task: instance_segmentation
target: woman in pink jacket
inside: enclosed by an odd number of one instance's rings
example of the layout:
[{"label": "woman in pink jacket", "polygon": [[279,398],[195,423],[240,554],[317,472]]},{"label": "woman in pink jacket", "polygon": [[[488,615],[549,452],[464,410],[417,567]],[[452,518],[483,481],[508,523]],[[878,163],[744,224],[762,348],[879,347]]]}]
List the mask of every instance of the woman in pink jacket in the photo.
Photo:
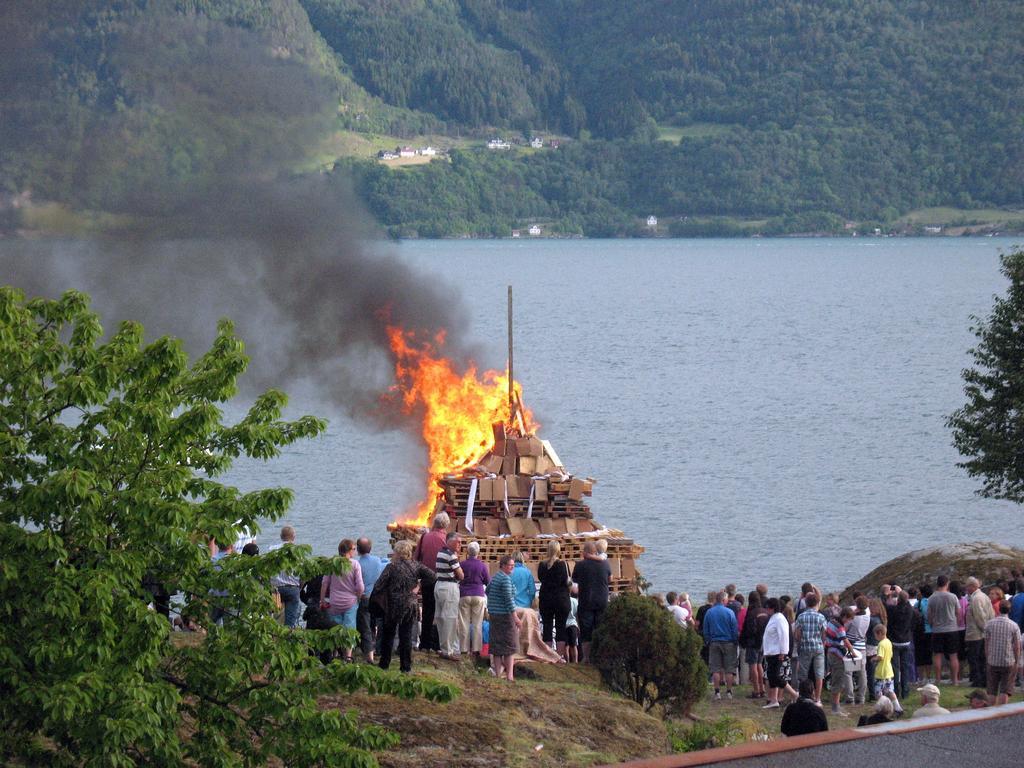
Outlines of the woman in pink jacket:
[{"label": "woman in pink jacket", "polygon": [[[365,590],[359,563],[353,556],[355,552],[355,542],[350,539],[343,539],[339,545],[339,555],[349,558],[349,569],[344,575],[330,574],[322,580],[320,601],[322,609],[334,624],[344,626],[350,629],[356,629],[356,616],[360,598]],[[351,646],[344,650],[344,659],[351,662],[352,650]]]}]

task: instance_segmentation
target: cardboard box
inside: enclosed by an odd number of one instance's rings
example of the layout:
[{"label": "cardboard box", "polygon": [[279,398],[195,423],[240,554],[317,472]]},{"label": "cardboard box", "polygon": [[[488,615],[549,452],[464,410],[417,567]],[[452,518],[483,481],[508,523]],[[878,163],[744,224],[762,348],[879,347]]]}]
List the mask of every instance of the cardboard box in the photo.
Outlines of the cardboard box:
[{"label": "cardboard box", "polygon": [[490,479],[492,490],[492,501],[504,503],[506,491],[505,478],[501,476],[496,478]]},{"label": "cardboard box", "polygon": [[502,467],[504,458],[503,455],[496,455],[493,453],[489,453],[478,464],[482,469],[491,474],[498,474]]},{"label": "cardboard box", "polygon": [[559,520],[565,523],[566,533],[574,534],[579,532],[578,523],[577,519],[571,518],[565,518],[565,520]]},{"label": "cardboard box", "polygon": [[492,424],[492,431],[494,439],[494,444],[492,450],[493,453],[499,456],[505,456],[508,452],[507,440],[505,427],[503,423]]},{"label": "cardboard box", "polygon": [[515,475],[516,473],[516,457],[511,455],[506,455],[503,460],[500,474],[508,476]]},{"label": "cardboard box", "polygon": [[636,574],[635,562],[632,558],[621,559],[621,578],[627,579],[632,582],[635,578]]},{"label": "cardboard box", "polygon": [[541,441],[535,437],[529,437],[525,438],[519,438],[515,440],[515,451],[517,456],[539,457],[544,455],[544,450]]},{"label": "cardboard box", "polygon": [[518,459],[518,469],[520,474],[532,476],[537,473],[537,458],[530,456],[523,456]]},{"label": "cardboard box", "polygon": [[549,472],[554,468],[554,463],[545,455],[536,458],[536,474],[541,475],[547,474]]},{"label": "cardboard box", "polygon": [[538,518],[538,522],[540,527],[540,532],[543,534],[554,534],[555,532],[554,520],[550,518]]},{"label": "cardboard box", "polygon": [[548,457],[555,466],[560,468],[564,467],[557,454],[548,440],[541,440],[544,455]]},{"label": "cardboard box", "polygon": [[510,534],[517,536],[523,535],[524,531],[523,525],[524,521],[522,518],[507,518],[504,522],[507,526]]},{"label": "cardboard box", "polygon": [[533,537],[540,535],[540,527],[537,520],[530,518],[532,519],[521,519],[521,522],[523,531],[523,535]]},{"label": "cardboard box", "polygon": [[583,480],[577,478],[573,478],[570,483],[568,492],[568,496],[570,500],[578,501],[581,500],[584,490],[585,484]]},{"label": "cardboard box", "polygon": [[548,484],[546,479],[534,480],[534,496],[535,502],[546,502],[548,499]]},{"label": "cardboard box", "polygon": [[565,534],[568,532],[567,527],[567,520],[562,518],[547,518],[550,520],[552,527],[552,532],[556,534]]}]

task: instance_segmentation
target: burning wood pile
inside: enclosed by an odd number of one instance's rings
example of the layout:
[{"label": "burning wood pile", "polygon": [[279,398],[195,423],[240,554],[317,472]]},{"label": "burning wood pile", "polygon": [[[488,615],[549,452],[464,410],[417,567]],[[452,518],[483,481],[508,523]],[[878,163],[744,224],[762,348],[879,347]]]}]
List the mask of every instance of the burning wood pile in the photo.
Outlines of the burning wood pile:
[{"label": "burning wood pile", "polygon": [[[473,466],[456,473],[445,474],[436,480],[439,488],[430,519],[439,512],[447,512],[452,522],[452,527],[463,534],[464,541],[477,541],[480,545],[480,557],[495,573],[500,556],[521,551],[528,555],[527,566],[536,574],[537,563],[545,558],[548,542],[554,538],[560,543],[563,558],[570,562],[581,559],[583,543],[587,540],[606,539],[613,593],[636,589],[636,558],[645,550],[618,530],[605,528],[594,521],[592,512],[583,497],[591,497],[595,479],[570,475],[549,442],[519,428],[497,423],[492,426],[494,444]],[[425,529],[418,523],[399,523],[391,526],[392,542],[401,539],[418,539]]]},{"label": "burning wood pile", "polygon": [[534,573],[552,538],[560,542],[562,558],[571,563],[581,559],[584,542],[605,539],[614,592],[636,589],[636,559],[644,550],[621,532],[598,525],[583,497],[590,497],[595,480],[570,475],[548,441],[537,438],[538,427],[530,410],[523,407],[521,387],[512,376],[512,290],[509,286],[509,358],[506,372],[489,370],[478,376],[475,365],[460,373],[442,351],[444,332],[427,339],[394,325],[387,328],[394,361],[396,384],[392,391],[407,413],[420,415],[422,438],[428,453],[426,498],[409,520],[389,524],[392,542],[403,539],[417,540],[439,512],[447,512],[453,528],[462,533],[464,540],[480,542],[480,558],[496,573],[499,557],[521,551],[528,556],[527,565]]}]

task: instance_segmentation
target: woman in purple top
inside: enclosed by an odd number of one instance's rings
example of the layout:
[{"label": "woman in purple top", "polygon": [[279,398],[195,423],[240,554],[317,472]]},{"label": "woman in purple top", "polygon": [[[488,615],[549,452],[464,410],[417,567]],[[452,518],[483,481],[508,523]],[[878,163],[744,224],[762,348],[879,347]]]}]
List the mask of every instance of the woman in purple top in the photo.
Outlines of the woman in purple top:
[{"label": "woman in purple top", "polygon": [[480,547],[478,542],[472,541],[467,546],[468,559],[459,563],[465,578],[459,583],[460,591],[458,633],[461,652],[471,652],[478,656],[482,647],[482,622],[486,605],[485,588],[490,580],[488,567],[478,558]]},{"label": "woman in purple top", "polygon": [[[343,539],[339,545],[339,556],[349,558],[349,570],[343,575],[331,574],[322,579],[321,592],[321,608],[333,623],[352,629],[356,629],[356,617],[359,601],[364,589],[360,565],[352,556],[355,552],[355,542],[350,539]],[[352,656],[352,647],[347,647],[344,652],[345,661],[350,661]]]}]

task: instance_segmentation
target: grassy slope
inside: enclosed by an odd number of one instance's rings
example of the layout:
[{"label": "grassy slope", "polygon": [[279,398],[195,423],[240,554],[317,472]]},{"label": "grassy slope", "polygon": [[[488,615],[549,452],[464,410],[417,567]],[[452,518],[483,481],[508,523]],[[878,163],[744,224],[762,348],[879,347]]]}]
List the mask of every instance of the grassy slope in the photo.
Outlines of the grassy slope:
[{"label": "grassy slope", "polygon": [[459,685],[463,694],[447,706],[418,700],[404,701],[364,695],[330,698],[324,704],[344,708],[356,707],[364,721],[381,724],[402,734],[401,747],[378,756],[384,767],[447,768],[452,765],[471,766],[586,766],[664,754],[670,749],[663,722],[642,712],[639,707],[600,688],[596,672],[591,668],[530,664],[519,665],[516,684],[499,681],[466,661],[458,664],[441,660],[436,655],[415,654],[414,672]]},{"label": "grassy slope", "polygon": [[[421,700],[405,701],[363,695],[327,698],[324,705],[358,709],[362,720],[383,725],[402,734],[401,747],[378,756],[382,765],[397,768],[440,768],[452,765],[475,766],[588,766],[663,755],[671,751],[663,722],[642,712],[636,705],[603,689],[594,668],[534,663],[518,665],[516,684],[502,683],[467,661],[452,664],[435,656],[417,653],[414,660],[415,674],[426,675],[460,686],[463,694],[452,704],[435,704]],[[711,701],[709,697],[696,705],[693,715],[708,722],[727,716],[741,723],[746,734],[762,733],[773,739],[781,737],[779,730],[783,709],[762,710],[763,700],[748,700],[749,686],[737,686],[733,700]],[[859,716],[872,713],[872,704],[861,706],[843,705],[849,717],[834,717],[825,705],[831,730],[854,727]],[[941,705],[952,710],[967,708],[970,688],[942,686]],[[920,705],[914,692],[904,704],[908,716]],[[684,729],[691,721],[677,724]]]}]

